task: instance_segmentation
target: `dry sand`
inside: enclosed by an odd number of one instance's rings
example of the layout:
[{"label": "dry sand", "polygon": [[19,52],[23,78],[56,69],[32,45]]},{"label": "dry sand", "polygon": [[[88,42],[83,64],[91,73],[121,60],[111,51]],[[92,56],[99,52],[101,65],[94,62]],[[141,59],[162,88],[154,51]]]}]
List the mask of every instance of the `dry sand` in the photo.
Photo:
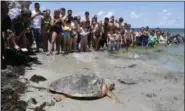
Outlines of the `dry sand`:
[{"label": "dry sand", "polygon": [[[70,54],[66,56],[59,55],[47,56],[43,54],[38,54],[39,60],[44,64],[40,65],[34,65],[32,70],[27,70],[26,74],[23,78],[30,79],[34,74],[43,76],[48,80],[39,84],[31,82],[31,84],[39,86],[46,87],[53,81],[67,75],[76,74],[90,72],[94,72],[101,77],[110,79],[115,82],[115,90],[113,91],[121,101],[121,104],[117,104],[112,100],[110,98],[106,97],[96,100],[76,100],[67,98],[61,101],[50,107],[46,107],[47,111],[184,111],[184,66],[181,60],[177,59],[175,64],[172,58],[168,57],[159,56],[159,52],[152,52],[152,54],[150,50],[144,50],[139,53],[134,51],[127,53],[122,51],[118,54],[111,55],[106,52],[77,53]],[[28,88],[24,95],[22,95],[21,99],[26,101],[31,98],[35,98],[38,103],[35,105],[30,105],[26,111],[34,111],[30,108],[38,106],[44,102],[48,102],[52,100],[53,94],[52,94],[46,90],[40,90],[32,88]],[[118,78],[126,82],[134,82],[137,84],[130,85],[119,83]],[[136,65],[132,67],[127,67],[134,64]]]}]

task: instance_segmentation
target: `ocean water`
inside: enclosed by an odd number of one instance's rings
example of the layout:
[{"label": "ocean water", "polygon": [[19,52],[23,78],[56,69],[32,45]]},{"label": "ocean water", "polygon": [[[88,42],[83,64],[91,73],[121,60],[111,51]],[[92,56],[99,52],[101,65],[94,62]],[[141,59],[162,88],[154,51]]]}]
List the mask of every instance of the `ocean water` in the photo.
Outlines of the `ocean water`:
[{"label": "ocean water", "polygon": [[[170,46],[160,46],[160,45],[155,48],[149,49],[149,50],[141,47],[137,48],[136,47],[137,52],[143,52],[141,51],[147,52],[151,50],[162,50],[159,52],[152,51],[152,55],[156,55],[161,59],[156,60],[156,62],[162,62],[167,61],[166,64],[162,64],[161,67],[165,67],[165,69],[170,70],[175,69],[173,70],[179,71],[183,71],[184,73],[184,43],[180,44],[173,44]],[[164,32],[169,32],[173,35],[180,34],[183,38],[184,36],[184,29],[177,29],[167,28],[163,28]],[[135,28],[136,31],[140,29],[139,28]]]},{"label": "ocean water", "polygon": [[[184,36],[184,29],[182,28],[160,28],[165,32],[169,32],[173,35],[180,34],[183,38]],[[133,28],[137,31],[140,29],[138,28]],[[152,29],[152,28],[151,27],[151,29]]]}]

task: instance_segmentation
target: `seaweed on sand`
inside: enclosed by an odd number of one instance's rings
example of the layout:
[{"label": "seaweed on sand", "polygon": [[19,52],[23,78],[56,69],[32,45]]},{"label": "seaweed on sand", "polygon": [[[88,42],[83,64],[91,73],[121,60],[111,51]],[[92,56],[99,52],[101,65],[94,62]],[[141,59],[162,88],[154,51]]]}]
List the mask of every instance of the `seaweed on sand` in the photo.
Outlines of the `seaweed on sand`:
[{"label": "seaweed on sand", "polygon": [[26,87],[25,83],[23,83],[18,80],[19,76],[24,74],[25,73],[25,69],[24,66],[17,66],[11,67],[13,66],[8,66],[7,69],[1,71],[1,78],[2,76],[1,83],[1,92],[2,96],[1,103],[1,110],[4,111],[25,111],[26,107],[27,107],[27,103],[25,101],[21,101],[19,100],[20,94],[24,93]]}]

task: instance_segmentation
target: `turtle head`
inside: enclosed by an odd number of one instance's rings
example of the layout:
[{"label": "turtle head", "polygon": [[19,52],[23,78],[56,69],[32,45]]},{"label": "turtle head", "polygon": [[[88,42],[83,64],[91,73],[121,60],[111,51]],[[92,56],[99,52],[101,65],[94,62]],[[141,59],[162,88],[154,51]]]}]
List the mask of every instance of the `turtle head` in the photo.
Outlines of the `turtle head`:
[{"label": "turtle head", "polygon": [[113,83],[114,82],[108,79],[105,79],[105,85],[107,86],[108,90],[113,90],[115,88],[115,84]]}]

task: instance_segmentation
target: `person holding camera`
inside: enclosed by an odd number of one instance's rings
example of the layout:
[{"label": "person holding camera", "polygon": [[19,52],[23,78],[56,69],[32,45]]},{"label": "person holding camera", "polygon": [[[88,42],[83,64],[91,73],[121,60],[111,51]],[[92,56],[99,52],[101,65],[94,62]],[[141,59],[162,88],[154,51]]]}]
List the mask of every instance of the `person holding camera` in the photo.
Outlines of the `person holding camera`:
[{"label": "person holding camera", "polygon": [[[50,30],[52,34],[52,35],[49,51],[47,55],[49,55],[47,56],[51,55],[54,47],[54,42],[55,44],[56,40],[59,40],[59,37],[63,30],[62,31],[62,26],[64,26],[64,23],[60,16],[60,10],[55,10],[54,12],[54,16],[51,20],[51,30]],[[58,55],[60,51],[58,47],[57,49],[57,53]]]},{"label": "person holding camera", "polygon": [[34,38],[36,42],[36,52],[39,52],[39,48],[41,47],[42,34],[41,33],[41,27],[43,16],[42,17],[43,13],[41,13],[40,8],[40,7],[39,3],[36,3],[34,4],[35,8],[32,12],[32,18],[33,18],[31,26],[32,33]]}]

